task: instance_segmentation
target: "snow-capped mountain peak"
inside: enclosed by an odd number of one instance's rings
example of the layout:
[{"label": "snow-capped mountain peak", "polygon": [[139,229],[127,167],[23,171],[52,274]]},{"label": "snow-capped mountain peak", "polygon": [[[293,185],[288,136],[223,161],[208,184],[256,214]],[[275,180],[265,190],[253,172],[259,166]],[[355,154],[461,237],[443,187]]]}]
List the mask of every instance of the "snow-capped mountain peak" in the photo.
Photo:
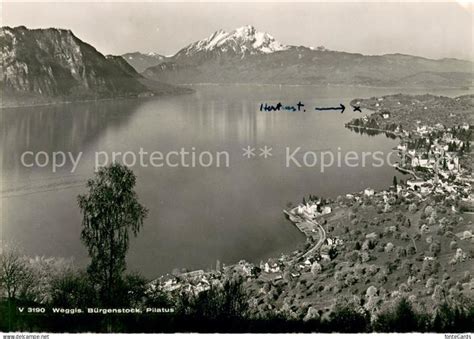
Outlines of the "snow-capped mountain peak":
[{"label": "snow-capped mountain peak", "polygon": [[238,55],[242,57],[249,54],[267,54],[288,49],[290,46],[284,45],[275,39],[274,37],[267,33],[258,31],[252,26],[248,25],[236,29],[230,32],[219,30],[215,32],[207,38],[193,43],[179,52],[176,56],[180,56],[184,55],[189,56],[204,52],[212,52],[220,54],[225,53],[230,53]]}]

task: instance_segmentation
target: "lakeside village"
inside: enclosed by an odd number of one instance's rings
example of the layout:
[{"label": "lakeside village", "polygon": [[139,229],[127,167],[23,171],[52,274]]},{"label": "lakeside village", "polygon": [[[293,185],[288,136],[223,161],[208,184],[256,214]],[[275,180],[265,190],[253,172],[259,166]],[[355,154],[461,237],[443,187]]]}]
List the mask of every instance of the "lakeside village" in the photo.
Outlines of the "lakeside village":
[{"label": "lakeside village", "polygon": [[[275,313],[289,319],[307,320],[327,318],[342,299],[375,317],[391,307],[402,298],[409,300],[415,308],[431,312],[445,302],[453,303],[474,299],[474,279],[472,272],[474,253],[473,197],[472,188],[472,123],[458,122],[471,120],[473,109],[472,96],[463,99],[425,96],[396,95],[353,101],[362,107],[373,110],[372,114],[349,122],[346,126],[358,132],[383,132],[399,138],[400,162],[396,168],[410,177],[401,174],[402,180],[395,177],[389,189],[377,192],[370,188],[333,199],[326,199],[311,195],[295,206],[289,206],[284,212],[287,217],[306,237],[306,243],[292,253],[256,264],[242,260],[237,264],[226,266],[217,262],[215,269],[183,272],[163,276],[150,283],[150,289],[172,294],[177,293],[198,294],[215,286],[223,286],[223,280],[243,278],[251,315],[257,317]],[[411,128],[403,129],[402,124]]]}]

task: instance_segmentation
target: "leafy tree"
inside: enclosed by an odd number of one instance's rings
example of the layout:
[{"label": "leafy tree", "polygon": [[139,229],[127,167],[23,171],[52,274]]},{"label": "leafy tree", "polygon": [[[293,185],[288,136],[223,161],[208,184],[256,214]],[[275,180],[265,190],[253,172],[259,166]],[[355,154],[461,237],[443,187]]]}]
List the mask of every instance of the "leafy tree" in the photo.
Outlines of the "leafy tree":
[{"label": "leafy tree", "polygon": [[216,285],[211,285],[209,289],[198,294],[182,292],[177,301],[177,313],[186,316],[195,321],[199,320],[203,322],[211,320],[228,321],[234,319],[241,319],[245,317],[248,311],[248,299],[243,288],[243,281],[239,279],[235,280],[226,280],[222,286]]},{"label": "leafy tree", "polygon": [[121,294],[118,299],[122,300],[121,305],[131,306],[136,307],[144,303],[145,300],[149,301],[147,293],[148,286],[147,285],[147,281],[144,277],[137,273],[132,273],[125,276],[122,282]]},{"label": "leafy tree", "polygon": [[398,247],[397,248],[396,253],[398,258],[402,258],[407,256],[407,252],[405,248],[400,246]]},{"label": "leafy tree", "polygon": [[149,211],[139,203],[134,189],[136,178],[133,172],[124,165],[113,164],[100,169],[95,177],[87,182],[88,193],[79,196],[78,201],[83,217],[81,239],[87,247],[91,260],[88,270],[92,281],[98,286],[101,300],[104,304],[113,304],[119,288],[122,284],[122,275],[126,267],[125,259],[129,244],[130,232],[136,237]]},{"label": "leafy tree", "polygon": [[370,315],[352,301],[338,300],[335,305],[330,318],[328,322],[325,324],[328,328],[328,330],[333,331],[344,333],[356,333],[365,332],[369,330],[370,326]]},{"label": "leafy tree", "polygon": [[432,327],[432,331],[439,332],[472,332],[472,320],[474,316],[474,306],[471,301],[471,304],[469,305],[456,306],[445,303],[441,304],[437,309],[433,320]]},{"label": "leafy tree", "polygon": [[440,304],[446,301],[446,294],[444,288],[440,285],[439,284],[434,287],[434,291],[432,295],[432,298],[435,303]]},{"label": "leafy tree", "polygon": [[439,242],[437,241],[431,244],[429,248],[430,253],[434,256],[436,256],[440,253],[441,249],[441,246]]},{"label": "leafy tree", "polygon": [[378,332],[396,332],[400,333],[407,332],[420,332],[425,331],[428,326],[429,317],[427,315],[416,312],[413,308],[410,302],[407,299],[403,298],[395,305],[394,309],[383,312],[378,317],[373,323],[374,330]]},{"label": "leafy tree", "polygon": [[60,305],[63,307],[89,307],[94,305],[97,303],[96,292],[88,276],[85,272],[77,271],[69,271],[61,275],[53,278],[51,282],[51,301],[52,305]]}]

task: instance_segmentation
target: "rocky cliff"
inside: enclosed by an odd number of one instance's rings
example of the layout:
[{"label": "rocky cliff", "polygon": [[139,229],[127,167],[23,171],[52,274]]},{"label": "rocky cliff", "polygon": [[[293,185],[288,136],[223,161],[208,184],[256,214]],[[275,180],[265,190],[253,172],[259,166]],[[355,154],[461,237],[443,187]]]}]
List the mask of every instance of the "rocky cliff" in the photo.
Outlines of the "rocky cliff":
[{"label": "rocky cliff", "polygon": [[47,29],[31,29],[21,26],[16,28],[4,27],[0,28],[0,57],[2,64],[0,71],[0,78],[3,91],[3,104],[26,104],[48,102],[135,96],[158,94],[162,90],[166,92],[180,92],[176,87],[162,84],[152,89],[143,83],[143,78],[119,56],[105,56],[99,52],[95,48],[79,39],[69,30],[51,28]]}]

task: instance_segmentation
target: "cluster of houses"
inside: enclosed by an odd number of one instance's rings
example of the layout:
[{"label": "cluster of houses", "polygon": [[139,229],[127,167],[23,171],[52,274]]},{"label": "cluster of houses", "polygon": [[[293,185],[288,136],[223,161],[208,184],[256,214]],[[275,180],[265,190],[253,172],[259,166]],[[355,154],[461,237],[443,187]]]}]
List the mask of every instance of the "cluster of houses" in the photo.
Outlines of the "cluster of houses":
[{"label": "cluster of houses", "polygon": [[[453,145],[457,149],[461,149],[464,143],[463,141],[453,136],[449,129],[445,130],[443,126],[439,124],[434,127],[429,127],[425,125],[417,127],[416,136],[422,138],[430,138],[433,132],[442,128],[442,136],[438,138],[432,138],[429,146],[417,148],[409,148],[408,143],[404,141],[396,147],[401,153],[403,165],[413,168],[422,168],[432,170],[436,170],[446,176],[459,173],[461,169],[459,156],[457,152],[450,149]],[[462,128],[467,127],[463,125]]]},{"label": "cluster of houses", "polygon": [[462,181],[445,181],[439,180],[435,177],[427,179],[409,179],[403,184],[398,184],[390,190],[375,191],[373,188],[367,188],[358,193],[350,194],[346,194],[342,200],[349,204],[360,201],[364,199],[372,199],[374,203],[381,204],[385,206],[384,210],[390,210],[390,206],[393,200],[394,194],[410,199],[423,199],[430,194],[436,194],[443,195],[445,200],[449,200],[458,201],[460,206],[467,210],[474,208],[474,195],[472,192],[472,188],[470,183]]},{"label": "cluster of houses", "polygon": [[329,214],[333,211],[330,206],[324,204],[321,199],[313,199],[315,200],[310,199],[309,201],[305,201],[289,211],[290,214],[301,218],[307,220],[313,220],[321,216]]},{"label": "cluster of houses", "polygon": [[[231,277],[235,275],[246,278],[254,277],[262,270],[267,271],[268,263],[262,269],[244,260],[240,260],[237,264],[228,266],[217,264],[215,269],[209,270],[196,270],[188,272],[181,272],[173,274],[167,274],[158,278],[149,284],[150,290],[158,290],[169,293],[183,293],[196,295],[213,287],[219,286],[222,287],[222,282],[224,277]],[[279,268],[272,264],[272,269],[268,269],[268,271],[272,271],[279,272]]]},{"label": "cluster of houses", "polygon": [[210,289],[212,285],[220,284],[220,279],[221,273],[217,271],[212,271],[197,270],[193,271],[176,274],[167,274],[153,281],[148,285],[151,290],[158,290],[169,293],[182,293],[197,294]]},{"label": "cluster of houses", "polygon": [[[443,125],[439,123],[436,124],[432,126],[426,125],[421,125],[421,121],[419,120],[415,122],[417,123],[416,133],[421,136],[428,136],[432,133],[437,132],[445,132],[443,136],[443,139],[449,142],[454,140],[452,133],[452,128],[447,128]],[[468,123],[464,123],[459,126],[461,129],[468,130],[470,129],[470,125]]]},{"label": "cluster of houses", "polygon": [[[468,198],[471,194],[470,174],[465,170],[461,166],[459,153],[450,148],[462,149],[464,142],[453,135],[451,128],[446,128],[440,124],[433,126],[419,125],[415,132],[415,136],[424,140],[425,147],[410,148],[406,139],[397,147],[400,152],[402,168],[417,171],[424,171],[428,175],[421,175],[425,178],[407,180],[407,189],[413,191],[423,194],[427,194],[433,192],[441,194],[456,195],[470,201],[473,199]],[[470,124],[463,124],[459,128],[465,130],[469,130]]]},{"label": "cluster of houses", "polygon": [[289,279],[298,277],[304,272],[318,272],[322,270],[322,262],[331,260],[330,252],[332,249],[336,249],[344,244],[343,240],[336,237],[332,238],[327,237],[325,240],[318,253],[310,256],[299,256],[295,253],[293,254],[301,259],[296,262],[294,260],[290,260],[287,256],[283,255],[278,259],[270,259],[266,261],[262,261],[260,264],[261,271],[268,274],[274,273],[274,280],[284,279],[286,274]]}]

